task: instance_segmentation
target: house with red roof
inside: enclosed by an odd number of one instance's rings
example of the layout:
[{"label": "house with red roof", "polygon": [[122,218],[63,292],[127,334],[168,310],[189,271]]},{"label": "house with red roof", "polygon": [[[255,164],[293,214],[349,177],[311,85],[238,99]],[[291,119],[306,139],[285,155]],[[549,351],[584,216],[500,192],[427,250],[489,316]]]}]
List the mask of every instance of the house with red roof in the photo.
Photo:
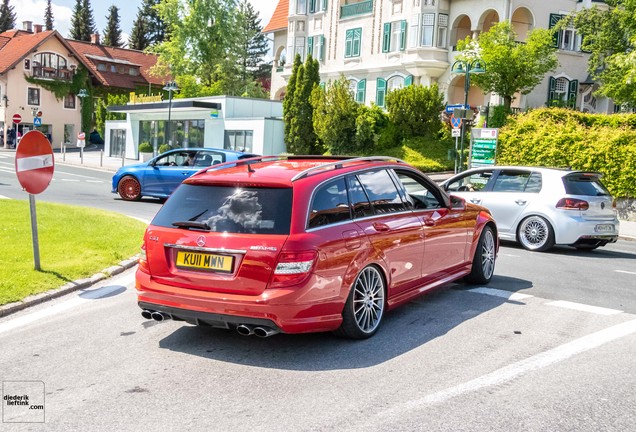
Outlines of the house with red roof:
[{"label": "house with red roof", "polygon": [[[73,80],[82,70],[87,72],[86,86],[117,91],[132,91],[143,88],[147,94],[160,93],[166,78],[150,76],[150,69],[157,63],[157,56],[134,50],[104,46],[100,44],[98,35],[93,35],[91,42],[85,42],[65,39],[56,31],[43,31],[43,25],[34,25],[29,21],[24,21],[22,30],[14,29],[0,34],[0,128],[2,132],[0,144],[6,148],[16,143],[16,137],[36,128],[47,135],[54,148],[77,143],[78,132],[91,132],[81,130],[81,103],[93,103],[90,97],[83,101],[78,97],[77,82]],[[17,125],[12,125],[12,117],[18,113],[23,121]]]}]

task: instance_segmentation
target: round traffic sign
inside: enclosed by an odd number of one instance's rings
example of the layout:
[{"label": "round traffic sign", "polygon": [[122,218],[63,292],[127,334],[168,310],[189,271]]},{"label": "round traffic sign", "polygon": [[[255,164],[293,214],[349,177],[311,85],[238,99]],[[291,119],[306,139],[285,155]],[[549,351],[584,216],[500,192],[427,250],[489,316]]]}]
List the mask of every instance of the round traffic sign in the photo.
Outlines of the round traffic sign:
[{"label": "round traffic sign", "polygon": [[26,133],[20,141],[16,150],[15,163],[15,168],[18,180],[24,189],[31,194],[38,194],[44,191],[48,186],[52,179],[54,171],[54,159],[52,146],[44,134],[37,130],[33,130]]},{"label": "round traffic sign", "polygon": [[451,117],[450,121],[452,126],[452,128],[457,128],[461,127],[462,123],[462,118],[456,117],[455,118],[454,113]]},{"label": "round traffic sign", "polygon": [[13,115],[12,119],[13,123],[18,124],[22,121],[22,118],[20,114],[17,113]]},{"label": "round traffic sign", "polygon": [[85,133],[83,132],[79,132],[78,135],[78,140],[85,140]]}]

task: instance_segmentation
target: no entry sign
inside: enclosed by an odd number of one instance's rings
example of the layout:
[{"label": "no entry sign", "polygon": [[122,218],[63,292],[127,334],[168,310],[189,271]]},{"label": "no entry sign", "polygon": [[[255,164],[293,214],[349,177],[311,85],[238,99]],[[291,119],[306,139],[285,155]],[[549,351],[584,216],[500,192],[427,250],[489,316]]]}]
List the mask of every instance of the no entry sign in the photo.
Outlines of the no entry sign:
[{"label": "no entry sign", "polygon": [[13,115],[12,119],[13,123],[18,124],[22,121],[22,119],[21,115],[16,113],[16,114]]},{"label": "no entry sign", "polygon": [[26,191],[31,194],[38,194],[44,191],[48,186],[52,179],[54,171],[54,160],[52,147],[45,135],[38,131],[34,130],[25,134],[20,141],[16,150],[15,165],[16,172],[19,182]]}]

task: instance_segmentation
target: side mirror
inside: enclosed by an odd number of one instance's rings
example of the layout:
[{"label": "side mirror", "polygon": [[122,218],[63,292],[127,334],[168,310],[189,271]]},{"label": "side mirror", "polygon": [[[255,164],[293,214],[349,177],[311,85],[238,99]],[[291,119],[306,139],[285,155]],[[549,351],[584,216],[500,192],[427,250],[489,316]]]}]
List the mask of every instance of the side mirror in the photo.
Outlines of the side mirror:
[{"label": "side mirror", "polygon": [[465,201],[466,200],[461,197],[453,195],[450,196],[451,202],[451,208],[460,209],[464,209],[465,207]]}]

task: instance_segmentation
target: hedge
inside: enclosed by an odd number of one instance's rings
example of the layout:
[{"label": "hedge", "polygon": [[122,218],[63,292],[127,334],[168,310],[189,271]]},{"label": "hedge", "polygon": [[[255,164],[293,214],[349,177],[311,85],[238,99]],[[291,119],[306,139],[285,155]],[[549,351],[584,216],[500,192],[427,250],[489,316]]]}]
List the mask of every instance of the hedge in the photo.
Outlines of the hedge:
[{"label": "hedge", "polygon": [[509,117],[505,126],[500,129],[497,156],[497,165],[523,165],[565,168],[600,172],[604,175],[603,182],[614,197],[636,197],[636,114],[589,114],[561,108],[542,108]]}]

